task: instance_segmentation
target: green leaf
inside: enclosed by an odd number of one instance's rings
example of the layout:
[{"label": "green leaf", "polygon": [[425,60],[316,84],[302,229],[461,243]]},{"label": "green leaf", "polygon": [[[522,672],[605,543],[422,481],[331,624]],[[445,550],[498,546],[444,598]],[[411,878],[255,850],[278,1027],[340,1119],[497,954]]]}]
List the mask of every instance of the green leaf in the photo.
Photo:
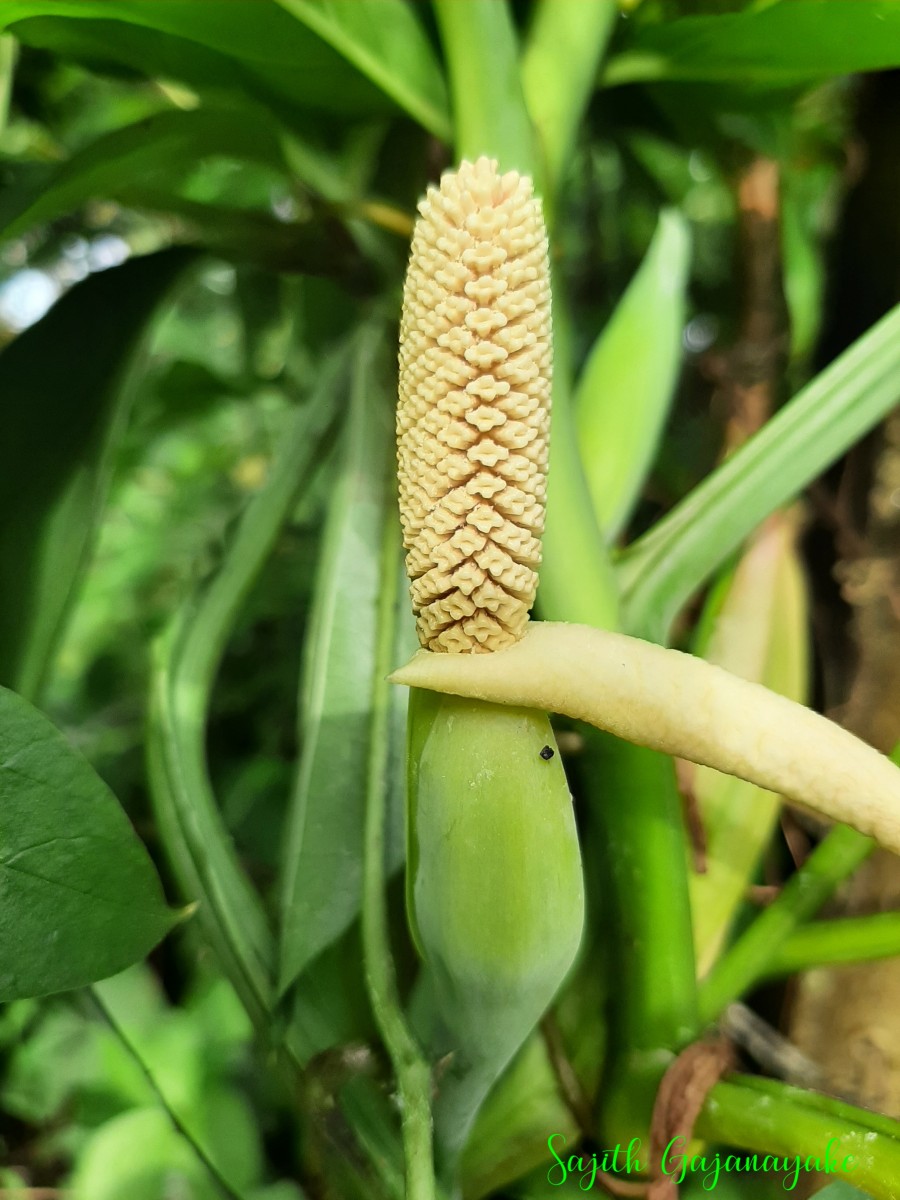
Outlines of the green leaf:
[{"label": "green leaf", "polygon": [[793,0],[759,9],[718,15],[690,16],[666,23],[638,25],[626,48],[610,62],[601,80],[606,86],[653,80],[713,81],[773,85],[803,83],[842,74],[881,70],[900,65],[900,11],[893,0]]},{"label": "green leaf", "polygon": [[815,1193],[812,1200],[871,1200],[869,1193],[864,1192],[845,1182],[836,1182]]},{"label": "green leaf", "polygon": [[617,568],[623,589],[626,631],[649,640],[666,641],[674,617],[697,590],[765,517],[794,496],[869,430],[897,404],[900,387],[900,305],[883,318],[795,396],[779,413],[626,552]]},{"label": "green leaf", "polygon": [[16,338],[0,356],[0,388],[6,416],[0,454],[0,680],[28,696],[37,693],[90,548],[107,489],[111,452],[121,435],[133,399],[136,355],[152,312],[193,257],[182,249],[136,259],[94,276],[73,288],[42,320]]},{"label": "green leaf", "polygon": [[175,189],[185,171],[195,167],[200,159],[220,155],[259,162],[285,170],[284,160],[271,120],[263,111],[244,108],[216,110],[203,108],[190,111],[162,112],[103,136],[62,165],[53,169],[40,185],[21,190],[7,190],[0,199],[0,238],[14,238],[34,225],[50,221],[96,197],[118,198],[139,180],[141,186]]},{"label": "green leaf", "polygon": [[0,138],[7,128],[9,111],[9,103],[15,66],[16,55],[14,39],[8,36],[0,36]]},{"label": "green leaf", "polygon": [[404,0],[380,0],[363,4],[356,0],[277,0],[281,5],[317,34],[430,132],[446,141],[450,140],[451,130],[446,86],[436,56],[411,6]]},{"label": "green leaf", "polygon": [[158,1102],[185,1140],[201,1172],[218,1185],[217,1189],[231,1200],[244,1200],[244,1189],[257,1182],[261,1173],[261,1147],[257,1122],[245,1097],[218,1072],[209,1052],[209,1032],[197,1015],[180,1008],[160,1011],[148,1022],[145,1007],[135,1001],[133,982],[126,974],[93,986],[90,994],[118,1048],[138,1072],[143,1092],[139,1105],[149,1098]]},{"label": "green leaf", "polygon": [[152,78],[179,79],[192,86],[226,88],[252,94],[287,113],[298,106],[321,109],[345,115],[365,116],[392,110],[391,102],[340,54],[272,0],[229,0],[226,4],[198,3],[194,0],[46,0],[5,0],[0,13],[0,28],[10,28],[21,41],[100,68],[126,66]]},{"label": "green leaf", "polygon": [[675,209],[662,211],[656,233],[640,267],[590,353],[577,386],[574,400],[581,455],[598,522],[610,542],[614,540],[622,529],[639,494],[661,438],[677,381],[682,358],[681,347],[690,264],[690,237],[687,223]]},{"label": "green leaf", "polygon": [[120,191],[121,200],[134,208],[163,213],[174,213],[186,219],[184,240],[201,244],[217,255],[257,266],[269,271],[335,278],[348,287],[357,289],[371,287],[372,273],[370,265],[363,261],[347,229],[341,221],[327,214],[318,219],[299,222],[283,222],[259,209],[243,210],[226,205],[201,202],[139,182],[124,184]]},{"label": "green leaf", "polygon": [[548,186],[555,195],[564,176],[587,104],[594,89],[598,65],[619,13],[615,0],[538,0],[522,56],[521,75],[526,103],[540,143]]},{"label": "green leaf", "polygon": [[187,602],[158,646],[148,733],[148,765],[152,795],[163,838],[185,894],[200,901],[198,917],[226,972],[256,1026],[267,1023],[272,1001],[273,948],[270,930],[258,896],[243,872],[218,809],[209,776],[205,747],[206,721],[214,679],[241,606],[315,466],[334,413],[342,372],[339,354],[323,365],[318,389],[296,416],[266,484],[245,509],[219,570],[202,590]]},{"label": "green leaf", "polygon": [[0,998],[0,1002],[72,989],[109,976],[144,957],[169,929],[173,921],[152,863],[110,790],[43,715],[15,693],[0,688]]},{"label": "green leaf", "polygon": [[185,1196],[193,1200],[221,1200],[221,1193],[194,1154],[188,1143],[176,1130],[168,1117],[160,1108],[151,1107],[131,1110],[107,1122],[92,1134],[80,1153],[70,1185],[72,1200],[119,1200],[126,1195],[131,1200],[158,1200],[163,1194]]},{"label": "green leaf", "polygon": [[[302,756],[289,818],[282,887],[283,927],[279,969],[280,989],[287,989],[305,966],[348,927],[360,910],[362,883],[364,812],[381,575],[379,551],[385,520],[397,520],[389,482],[393,461],[392,410],[376,369],[376,343],[370,328],[357,343],[349,411],[344,428],[338,478],[328,514],[302,680],[300,741]],[[397,838],[388,855],[394,867],[402,860],[402,846]]]},{"label": "green leaf", "polygon": [[[342,223],[329,213],[317,212],[311,217],[286,223],[270,212],[271,189],[280,186],[287,192],[290,176],[301,178],[314,192],[323,188],[331,199],[347,187],[336,184],[342,168],[322,147],[318,132],[305,135],[303,141],[280,132],[264,109],[244,106],[163,112],[104,135],[61,165],[37,173],[17,188],[8,188],[0,198],[0,239],[15,238],[35,225],[53,220],[96,197],[113,199],[131,207],[185,217],[186,234],[226,257],[254,262],[269,270],[339,277],[352,281],[362,279],[361,260],[352,239]],[[242,177],[250,192],[249,206],[235,204],[233,176],[216,176],[214,159],[242,160]],[[245,164],[253,163],[265,169],[251,172]]]}]

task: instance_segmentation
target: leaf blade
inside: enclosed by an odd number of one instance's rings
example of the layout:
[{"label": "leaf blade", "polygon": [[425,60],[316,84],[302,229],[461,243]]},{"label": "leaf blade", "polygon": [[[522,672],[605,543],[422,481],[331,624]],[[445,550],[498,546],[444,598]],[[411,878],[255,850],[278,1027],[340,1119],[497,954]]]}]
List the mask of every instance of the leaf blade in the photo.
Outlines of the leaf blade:
[{"label": "leaf blade", "polygon": [[885,316],[781,409],[763,428],[686,497],[670,513],[626,551],[616,568],[622,587],[625,628],[634,635],[664,642],[676,614],[712,573],[772,511],[786,503],[871,428],[897,403],[900,366],[900,305]]},{"label": "leaf blade", "polygon": [[676,209],[661,212],[657,230],[642,263],[591,350],[577,386],[574,402],[581,454],[598,521],[608,541],[614,541],[626,521],[660,442],[680,369],[682,332],[686,307],[686,291],[690,268],[690,236],[688,226]]},{"label": "leaf blade", "polygon": [[[326,527],[301,688],[301,759],[289,816],[281,894],[282,918],[279,977],[283,992],[315,956],[344,931],[359,912],[362,892],[364,812],[381,572],[378,552],[385,520],[395,519],[388,480],[394,445],[388,405],[379,410],[365,395],[374,360],[372,330],[366,330],[357,345],[349,414],[345,428],[341,470]],[[395,848],[390,857],[395,866],[399,855]]]},{"label": "leaf blade", "polygon": [[393,109],[390,100],[335,50],[271,0],[231,0],[225,5],[198,4],[191,0],[157,0],[151,5],[138,0],[8,0],[0,11],[0,29],[8,28],[25,43],[51,49],[91,64],[123,63],[152,77],[178,78],[194,87],[217,86],[247,92],[291,115],[298,106],[363,117]]},{"label": "leaf blade", "polygon": [[[0,531],[0,680],[26,695],[33,695],[40,685],[86,558],[108,483],[110,453],[119,436],[133,398],[135,377],[134,364],[150,315],[194,256],[188,251],[174,250],[138,259],[92,277],[71,290],[43,319],[15,339],[0,357],[0,390],[7,413],[4,438],[0,442],[0,503],[4,516]],[[96,329],[103,329],[103,351],[83,352],[96,342]]]},{"label": "leaf blade", "polygon": [[277,0],[280,5],[306,25],[356,67],[428,131],[445,141],[449,141],[451,133],[447,90],[437,59],[412,9],[402,0],[381,0],[377,6],[359,4],[357,0]]},{"label": "leaf blade", "polygon": [[0,832],[0,1002],[68,990],[110,976],[143,958],[171,927],[175,916],[166,906],[154,866],[113,795],[85,760],[71,748],[45,716],[13,692],[0,687],[0,806],[4,815]]},{"label": "leaf blade", "polygon": [[611,61],[602,79],[608,87],[640,80],[716,81],[734,83],[789,85],[839,75],[890,68],[900,64],[900,12],[890,0],[793,0],[789,3],[736,13],[690,16],[674,21],[640,27],[625,50]]},{"label": "leaf blade", "polygon": [[221,154],[284,167],[278,140],[272,131],[270,118],[243,108],[217,110],[204,108],[186,111],[162,112],[104,135],[57,168],[38,187],[6,191],[0,201],[0,238],[15,238],[35,224],[48,222],[96,197],[118,198],[136,176],[145,185],[161,177],[164,186],[178,168],[194,165],[200,157]]},{"label": "leaf blade", "polygon": [[190,599],[159,646],[152,691],[147,743],[151,793],[166,847],[185,893],[202,900],[198,916],[224,968],[255,1024],[265,1026],[272,1002],[273,939],[261,902],[240,865],[217,806],[206,763],[205,729],[211,689],[235,618],[313,466],[333,418],[341,367],[336,358],[324,367],[319,388],[297,416],[265,487],[245,509],[219,572],[198,595]]}]

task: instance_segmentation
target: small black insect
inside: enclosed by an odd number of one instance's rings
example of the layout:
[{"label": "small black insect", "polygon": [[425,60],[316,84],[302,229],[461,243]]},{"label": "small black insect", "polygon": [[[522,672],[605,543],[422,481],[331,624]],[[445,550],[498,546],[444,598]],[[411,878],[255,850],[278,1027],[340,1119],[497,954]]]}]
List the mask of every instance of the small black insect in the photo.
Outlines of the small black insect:
[{"label": "small black insect", "polygon": [[549,761],[554,755],[555,751],[550,746],[546,745],[540,750],[540,757],[545,761]]}]

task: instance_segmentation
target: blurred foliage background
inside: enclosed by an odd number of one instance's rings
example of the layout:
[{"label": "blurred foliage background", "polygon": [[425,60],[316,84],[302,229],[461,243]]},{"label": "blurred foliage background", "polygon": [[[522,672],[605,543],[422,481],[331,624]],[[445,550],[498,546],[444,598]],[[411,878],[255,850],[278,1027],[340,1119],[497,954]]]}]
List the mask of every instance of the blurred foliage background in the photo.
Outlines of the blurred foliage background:
[{"label": "blurred foliage background", "polygon": [[[430,5],[380,0],[3,0],[0,40],[0,403],[14,432],[2,461],[0,681],[30,695],[111,786],[158,865],[171,898],[182,897],[149,796],[146,757],[148,698],[160,644],[222,562],[242,511],[261,491],[309,398],[343,417],[360,385],[389,426],[399,292],[417,198],[454,158],[440,28]],[[643,264],[648,277],[620,346],[594,367],[627,409],[639,360],[669,336],[677,346],[653,378],[660,435],[642,439],[647,470],[634,505],[620,515],[612,547],[636,540],[900,299],[900,8],[890,0],[653,0],[612,6],[609,11],[571,152],[564,154],[554,208],[553,261],[569,307],[572,364],[584,364]],[[196,916],[187,915],[144,963],[88,991],[7,1003],[0,1014],[0,1187],[3,1195],[84,1200],[262,1200],[403,1194],[390,1076],[362,987],[358,924],[351,913],[319,936],[306,986],[273,1004],[273,1028],[291,1030],[300,1071],[285,1073],[249,1018]],[[288,804],[303,754],[320,779],[353,756],[339,697],[309,700],[336,678],[352,693],[353,620],[334,631],[335,611],[356,602],[379,548],[352,497],[334,517],[349,435],[334,418],[309,433],[310,463],[266,560],[238,598],[202,734],[222,821],[268,912],[277,908]],[[811,650],[784,684],[887,752],[900,740],[899,424],[895,415],[821,475],[779,527],[810,588],[750,568],[738,644],[764,638],[763,659],[776,670]],[[729,1027],[764,1069],[900,1118],[896,959],[835,977],[826,970],[757,988]],[[486,1109],[468,1169],[466,1195],[547,1196],[548,1134],[577,1138],[600,1086],[604,1050],[602,969],[594,963],[543,1032],[560,1077],[528,1064],[541,1047],[528,1043],[505,1096]],[[738,931],[807,856],[821,829],[772,809],[733,897]],[[83,471],[93,481],[50,554],[53,600],[28,556],[47,526],[66,446],[65,487]],[[900,875],[876,858],[836,904],[845,915],[896,908]],[[736,563],[681,613],[674,634],[681,646],[707,647]],[[415,972],[396,876],[389,897],[403,994]],[[779,1180],[728,1178],[716,1190],[724,1197],[780,1195]],[[540,3],[513,0],[509,14],[526,52]],[[579,797],[582,734],[563,727],[561,740]],[[28,335],[44,375],[31,377],[9,351]],[[654,242],[663,209],[682,234]],[[358,329],[376,329],[376,350],[360,350]],[[395,663],[412,644],[400,617]],[[892,925],[880,956],[900,950]],[[886,1197],[900,1183],[880,1166]],[[25,631],[39,649],[23,661]],[[32,454],[33,435],[54,450]],[[735,936],[727,921],[710,938]]]}]

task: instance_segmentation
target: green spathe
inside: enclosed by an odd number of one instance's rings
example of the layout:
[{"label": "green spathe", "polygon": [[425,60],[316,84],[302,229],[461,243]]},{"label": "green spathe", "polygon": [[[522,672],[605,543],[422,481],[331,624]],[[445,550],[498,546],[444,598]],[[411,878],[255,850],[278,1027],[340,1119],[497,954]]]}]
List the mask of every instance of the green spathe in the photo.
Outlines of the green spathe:
[{"label": "green spathe", "polygon": [[558,753],[548,718],[544,713],[413,691],[411,708],[408,901],[416,939],[430,970],[438,1014],[446,1030],[446,1047],[454,1056],[440,1084],[436,1110],[437,1133],[452,1156],[462,1145],[481,1099],[549,1005],[573,961],[580,942],[584,910],[582,868],[571,799]]}]

